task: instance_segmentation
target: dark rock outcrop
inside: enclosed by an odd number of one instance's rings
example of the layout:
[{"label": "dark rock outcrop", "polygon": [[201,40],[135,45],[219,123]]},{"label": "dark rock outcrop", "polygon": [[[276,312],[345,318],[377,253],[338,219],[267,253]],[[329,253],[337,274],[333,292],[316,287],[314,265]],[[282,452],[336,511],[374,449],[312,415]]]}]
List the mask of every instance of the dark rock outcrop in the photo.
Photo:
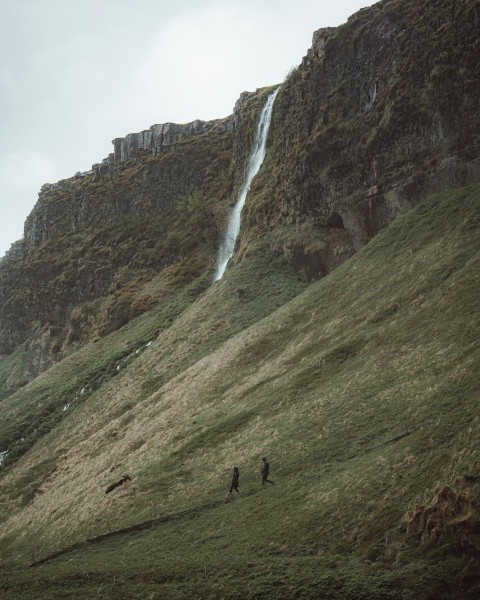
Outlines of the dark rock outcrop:
[{"label": "dark rock outcrop", "polygon": [[480,111],[477,99],[480,95],[480,81],[478,69],[478,39],[480,28],[480,4],[475,0],[459,3],[436,0],[421,5],[411,0],[385,0],[352,16],[346,24],[336,29],[322,29],[314,34],[312,47],[300,66],[290,74],[276,100],[269,153],[263,172],[263,181],[253,189],[248,208],[244,236],[256,236],[258,231],[284,224],[310,222],[313,229],[326,226],[334,213],[339,214],[357,249],[400,213],[412,207],[428,194],[441,189],[469,184],[480,179]]},{"label": "dark rock outcrop", "polygon": [[147,130],[137,133],[130,133],[124,138],[117,138],[112,141],[114,148],[114,153],[105,161],[118,163],[140,155],[144,152],[148,152],[154,155],[161,153],[168,146],[183,141],[200,134],[206,134],[221,133],[231,131],[233,127],[233,121],[231,117],[207,122],[198,120],[185,124],[180,124],[170,123],[153,125]]}]

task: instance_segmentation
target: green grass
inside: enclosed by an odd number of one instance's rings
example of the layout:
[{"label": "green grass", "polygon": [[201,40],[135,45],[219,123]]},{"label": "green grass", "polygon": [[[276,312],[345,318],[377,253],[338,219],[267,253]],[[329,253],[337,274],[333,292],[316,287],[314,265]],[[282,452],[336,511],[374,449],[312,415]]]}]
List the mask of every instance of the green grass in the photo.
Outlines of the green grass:
[{"label": "green grass", "polygon": [[[473,599],[479,596],[479,578],[474,555],[461,548],[459,538],[446,527],[436,543],[421,545],[419,532],[407,530],[405,515],[416,505],[426,504],[439,486],[448,485],[480,501],[479,470],[479,261],[480,185],[434,195],[373,239],[365,248],[323,280],[305,287],[282,261],[266,255],[251,256],[231,267],[223,280],[190,302],[177,299],[182,308],[143,353],[70,412],[0,477],[0,493],[6,501],[0,528],[4,551],[0,588],[5,598],[310,598]],[[159,324],[159,311],[133,322],[42,376],[46,396],[77,370],[79,379],[106,352],[115,357],[126,341],[142,340]],[[25,568],[34,548],[37,558],[98,534],[161,517],[155,527],[86,544],[48,564],[32,569]],[[38,403],[39,380],[13,395],[28,412]],[[268,455],[275,486],[262,487],[259,480],[260,456]],[[134,480],[105,498],[104,485],[128,471]],[[233,464],[240,467],[240,495],[225,499]],[[7,419],[20,418],[11,403]]]},{"label": "green grass", "polygon": [[[52,368],[45,374],[3,401],[2,412],[4,418],[0,424],[0,450],[10,449],[6,466],[23,454],[43,435],[47,433],[66,416],[63,408],[68,405],[74,409],[115,377],[123,375],[123,371],[143,353],[147,343],[152,341],[161,332],[167,330],[184,311],[212,284],[213,272],[207,272],[171,295],[154,310],[135,319],[121,330],[87,346]],[[199,357],[212,350],[232,335],[265,316],[303,289],[304,285],[281,261],[271,260],[250,260],[234,272],[227,284],[223,284],[222,300],[214,299],[217,309],[211,317],[211,303],[203,309],[207,312],[204,319],[211,319],[213,327],[211,334],[179,363],[158,378],[153,377],[142,383],[143,395],[148,395],[164,383],[195,362]],[[23,348],[4,360],[5,374]],[[256,279],[268,282],[259,295],[256,291]],[[243,286],[244,295],[239,299],[236,292],[237,286]],[[79,395],[83,388],[86,394]],[[221,327],[214,327],[220,321]]]}]

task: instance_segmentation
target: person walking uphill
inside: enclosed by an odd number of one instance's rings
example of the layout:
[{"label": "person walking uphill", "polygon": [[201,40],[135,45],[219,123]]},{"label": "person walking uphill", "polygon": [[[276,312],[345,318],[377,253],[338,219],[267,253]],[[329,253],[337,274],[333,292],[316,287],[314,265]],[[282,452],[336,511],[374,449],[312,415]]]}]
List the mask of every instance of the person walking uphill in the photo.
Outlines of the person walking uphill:
[{"label": "person walking uphill", "polygon": [[261,468],[262,482],[262,486],[266,483],[274,484],[274,481],[272,481],[268,479],[269,471],[269,464],[266,457],[262,458],[263,463]]},{"label": "person walking uphill", "polygon": [[238,486],[239,488],[239,470],[237,466],[236,465],[233,469],[233,475],[231,484],[230,489],[227,495],[231,495],[233,490],[234,490],[234,488],[237,493],[239,492]]}]

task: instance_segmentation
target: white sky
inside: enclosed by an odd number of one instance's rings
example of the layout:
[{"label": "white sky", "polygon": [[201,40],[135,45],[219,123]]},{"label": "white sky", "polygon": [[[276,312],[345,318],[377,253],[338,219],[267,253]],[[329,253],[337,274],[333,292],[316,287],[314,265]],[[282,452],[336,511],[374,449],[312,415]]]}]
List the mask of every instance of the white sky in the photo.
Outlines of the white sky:
[{"label": "white sky", "polygon": [[112,152],[111,139],[147,128],[156,123],[172,122],[183,123],[199,118],[205,120],[228,116],[241,92],[281,82],[291,67],[298,64],[310,46],[313,31],[321,27],[338,25],[362,7],[374,4],[372,0],[133,0],[0,0],[0,257],[23,233],[23,223],[36,201],[41,184],[72,176],[76,171],[85,171]]}]

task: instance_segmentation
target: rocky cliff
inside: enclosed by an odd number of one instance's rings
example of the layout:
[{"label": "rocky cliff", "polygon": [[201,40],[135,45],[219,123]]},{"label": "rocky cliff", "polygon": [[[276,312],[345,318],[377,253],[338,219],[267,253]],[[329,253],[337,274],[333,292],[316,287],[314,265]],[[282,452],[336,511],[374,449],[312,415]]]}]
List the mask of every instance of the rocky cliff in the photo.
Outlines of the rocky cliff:
[{"label": "rocky cliff", "polygon": [[214,265],[221,232],[225,227],[230,206],[240,185],[265,89],[252,93],[243,92],[229,118],[209,122],[197,121],[183,125],[172,124],[154,125],[148,130],[113,140],[114,152],[90,170],[53,184],[45,184],[40,191],[38,202],[26,220],[23,240],[17,242],[2,260],[0,267],[0,354],[11,354],[19,345],[24,344],[20,370],[15,377],[8,377],[4,394],[29,380],[89,339],[96,339],[122,326],[132,318],[153,307]]},{"label": "rocky cliff", "polygon": [[[430,1],[422,5],[410,0],[385,0],[352,16],[342,27],[321,29],[314,33],[312,48],[282,86],[275,105],[266,161],[254,182],[244,213],[242,231],[234,261],[260,250],[285,257],[306,281],[320,278],[349,257],[398,214],[409,209],[430,192],[479,180],[480,174],[480,141],[478,51],[479,1]],[[243,175],[258,115],[268,90],[242,94],[231,117],[207,123],[199,120],[185,125],[163,124],[113,140],[113,154],[88,172],[42,188],[37,204],[26,221],[24,237],[0,263],[0,353],[9,354],[26,341],[29,379],[87,340],[100,337],[161,302],[167,295],[213,267],[218,243]]]},{"label": "rocky cliff", "polygon": [[[344,26],[319,30],[314,34],[313,45],[300,65],[285,82],[276,102],[268,162],[259,178],[247,208],[244,244],[248,248],[249,238],[280,224],[302,224],[315,231],[336,223],[357,249],[400,213],[409,209],[428,193],[476,181],[480,178],[480,134],[478,48],[480,5],[476,0],[460,2],[431,1],[424,3],[391,0],[378,3],[352,16]],[[318,270],[325,269],[319,256]]]}]

